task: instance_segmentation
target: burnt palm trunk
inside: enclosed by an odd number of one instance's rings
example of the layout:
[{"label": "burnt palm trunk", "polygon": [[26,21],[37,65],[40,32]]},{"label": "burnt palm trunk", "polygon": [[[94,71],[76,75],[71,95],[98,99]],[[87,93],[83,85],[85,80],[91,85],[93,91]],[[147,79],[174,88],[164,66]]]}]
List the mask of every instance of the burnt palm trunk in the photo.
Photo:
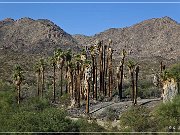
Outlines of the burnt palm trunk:
[{"label": "burnt palm trunk", "polygon": [[71,91],[72,95],[71,95],[73,99],[74,97],[74,90],[73,88],[74,86],[73,87],[74,83],[73,79],[74,81],[73,76],[73,71],[70,72],[71,78]]},{"label": "burnt palm trunk", "polygon": [[120,71],[120,78],[119,91],[119,98],[122,99],[122,88],[123,74],[123,70],[124,62],[124,58],[123,56],[122,63],[122,64],[120,68],[121,68]]},{"label": "burnt palm trunk", "polygon": [[95,97],[94,95],[95,99],[96,101],[97,99],[97,76],[98,78],[97,73],[97,62],[95,58]]},{"label": "burnt palm trunk", "polygon": [[89,113],[89,87],[90,89],[89,80],[88,82],[87,94],[86,101],[86,113]]},{"label": "burnt palm trunk", "polygon": [[134,104],[136,105],[137,104],[137,100],[138,86],[138,76],[139,70],[139,66],[137,66],[136,69],[136,77],[135,90],[135,95]]},{"label": "burnt palm trunk", "polygon": [[77,77],[77,104],[79,108],[80,106],[80,74],[78,74]]},{"label": "burnt palm trunk", "polygon": [[104,59],[103,57],[104,63],[103,61],[104,65],[103,72],[104,77],[103,75],[104,85],[104,95],[106,96],[107,95],[106,84],[106,76],[107,78],[106,69],[106,52],[107,46],[105,44],[104,49]]},{"label": "burnt palm trunk", "polygon": [[37,95],[39,98],[40,94],[40,71],[38,71],[37,76]]},{"label": "burnt palm trunk", "polygon": [[66,68],[66,93],[68,93],[68,74],[67,76],[68,70],[68,65]]},{"label": "burnt palm trunk", "polygon": [[93,70],[92,75],[93,73],[92,77],[93,75],[92,82],[92,92],[93,98],[94,100],[94,95],[95,89],[94,91],[95,87],[95,67],[94,56],[92,56],[92,72]]},{"label": "burnt palm trunk", "polygon": [[56,84],[55,79],[56,75],[55,71],[56,73],[56,66],[57,65],[53,64],[53,100],[55,103],[56,99]]},{"label": "burnt palm trunk", "polygon": [[100,52],[98,53],[100,53],[99,57],[99,61],[100,71],[100,92],[102,92],[103,83],[102,80],[102,56],[103,58],[102,53],[102,45],[100,43]]}]

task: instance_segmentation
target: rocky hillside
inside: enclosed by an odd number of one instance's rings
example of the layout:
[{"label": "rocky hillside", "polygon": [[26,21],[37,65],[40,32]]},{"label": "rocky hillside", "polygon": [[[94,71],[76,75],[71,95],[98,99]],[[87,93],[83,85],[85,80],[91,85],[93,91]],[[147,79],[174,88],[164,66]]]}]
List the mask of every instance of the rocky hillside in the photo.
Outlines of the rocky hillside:
[{"label": "rocky hillside", "polygon": [[4,78],[9,78],[9,74],[11,74],[13,65],[19,63],[25,66],[27,70],[32,68],[34,61],[39,59],[43,55],[47,56],[53,52],[55,48],[59,48],[66,49],[71,48],[74,50],[79,50],[80,47],[85,45],[89,46],[94,44],[98,40],[104,40],[105,45],[110,37],[113,41],[114,54],[113,58],[118,62],[120,57],[119,53],[124,48],[128,51],[128,55],[131,59],[135,59],[139,64],[141,68],[141,74],[147,74],[151,75],[159,70],[160,61],[164,61],[166,65],[174,63],[178,61],[180,57],[180,24],[168,17],[164,17],[162,18],[156,18],[144,21],[129,27],[123,28],[112,28],[100,33],[93,36],[77,35],[71,35],[67,33],[62,29],[51,21],[43,19],[34,20],[30,18],[22,18],[18,20],[15,20],[8,18],[4,20],[0,21],[0,76],[7,76]]},{"label": "rocky hillside", "polygon": [[123,49],[124,48],[129,51],[130,56],[134,57],[159,57],[159,56],[165,59],[176,59],[180,58],[180,24],[168,17],[165,17],[161,18],[156,18],[144,21],[134,25],[130,27],[122,28],[112,28],[100,33],[93,36],[89,37],[82,35],[75,35],[73,36],[77,41],[79,43],[82,45],[86,45],[93,44],[95,40],[99,39],[100,40],[104,39],[103,40],[107,41],[110,37],[113,41],[113,47],[116,53]]},{"label": "rocky hillside", "polygon": [[43,53],[53,52],[54,48],[60,47],[65,49],[69,47],[74,48],[77,44],[70,34],[67,33],[58,26],[56,25],[52,22],[48,20],[42,19],[34,20],[30,18],[22,18],[18,20],[14,20],[9,18],[2,21],[0,21],[0,49],[3,50],[10,49],[16,52],[18,52]]}]

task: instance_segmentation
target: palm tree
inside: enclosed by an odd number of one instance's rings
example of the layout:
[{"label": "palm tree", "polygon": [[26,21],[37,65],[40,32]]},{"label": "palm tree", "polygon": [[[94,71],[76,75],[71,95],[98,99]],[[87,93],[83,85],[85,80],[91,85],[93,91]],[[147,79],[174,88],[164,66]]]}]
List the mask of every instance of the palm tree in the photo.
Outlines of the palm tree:
[{"label": "palm tree", "polygon": [[23,72],[21,71],[23,71],[21,67],[18,65],[16,65],[14,71],[14,79],[17,90],[17,101],[19,105],[20,103],[20,99],[21,95],[20,97],[21,88],[22,87],[20,87],[24,77],[23,76]]},{"label": "palm tree", "polygon": [[137,100],[138,88],[137,90],[138,86],[137,88],[138,84],[138,76],[139,70],[139,66],[136,66],[135,70],[136,76],[135,89],[135,94],[134,98],[135,96],[134,102],[135,106],[137,104]]},{"label": "palm tree", "polygon": [[36,63],[35,67],[34,65],[35,74],[36,72],[37,82],[37,95],[39,98],[40,94],[40,73],[41,75],[40,64],[39,63]]},{"label": "palm tree", "polygon": [[84,79],[85,83],[84,81],[86,93],[86,113],[89,113],[89,98],[90,88],[90,84],[91,72],[90,61],[86,60],[84,66],[85,64],[85,81]]},{"label": "palm tree", "polygon": [[81,70],[80,72],[82,64],[81,57],[81,56],[82,55],[78,54],[76,55],[75,56],[76,70],[75,75],[76,75],[75,79],[76,77],[75,81],[76,81],[75,85],[76,89],[75,88],[76,91],[75,96],[76,98],[75,99],[77,100],[76,104],[77,102],[77,107],[80,107],[80,96],[81,82]]},{"label": "palm tree", "polygon": [[57,60],[54,52],[54,56],[51,57],[50,62],[53,68],[53,102],[56,102],[56,66]]},{"label": "palm tree", "polygon": [[[97,46],[91,46],[90,49],[91,56],[92,62],[92,90],[93,94],[92,92],[93,96],[93,100],[95,96],[94,92],[95,94],[95,47]],[[96,93],[97,93],[97,92],[96,91]]]},{"label": "palm tree", "polygon": [[108,96],[111,97],[112,95],[112,85],[113,81],[112,83],[113,79],[112,77],[113,77],[112,61],[112,52],[113,54],[112,49],[113,48],[109,47],[108,52],[108,64],[109,72],[108,70],[109,75],[108,73],[109,78],[108,76],[109,91]]},{"label": "palm tree", "polygon": [[123,71],[124,61],[126,54],[126,52],[123,48],[122,54],[122,58],[120,66],[120,73],[121,71],[120,76],[120,83],[118,84],[119,94],[119,98],[122,99],[122,87],[123,75]]},{"label": "palm tree", "polygon": [[41,86],[42,84],[41,89],[41,97],[43,97],[44,92],[45,88],[44,84],[45,86],[44,81],[45,79],[44,78],[45,64],[45,60],[44,59],[40,59],[40,64],[41,78],[41,83],[42,81]]},{"label": "palm tree", "polygon": [[103,61],[102,63],[103,59],[103,53],[102,42],[100,41],[99,40],[97,44],[98,44],[99,60],[99,62],[100,70],[99,68],[100,76],[100,92],[103,92]]},{"label": "palm tree", "polygon": [[128,61],[127,65],[129,69],[129,71],[131,78],[132,88],[131,99],[132,97],[132,102],[134,105],[135,93],[135,88],[134,75],[134,71],[135,65],[133,61]]},{"label": "palm tree", "polygon": [[[72,58],[72,53],[71,49],[68,49],[67,52],[65,52],[66,68],[66,80],[68,81],[68,76],[69,68],[69,64]],[[68,85],[69,82],[67,82],[66,85],[66,94],[68,91],[69,83]]]},{"label": "palm tree", "polygon": [[[70,89],[71,93],[71,97],[74,98],[75,97],[74,86],[74,75],[75,65],[74,61],[71,61],[69,64],[69,69],[71,82],[71,91]],[[69,87],[70,87],[70,86],[69,85]]]},{"label": "palm tree", "polygon": [[57,62],[57,66],[60,70],[60,94],[62,97],[62,93],[63,81],[63,70],[65,59],[65,54],[61,49],[57,49],[56,52]]}]

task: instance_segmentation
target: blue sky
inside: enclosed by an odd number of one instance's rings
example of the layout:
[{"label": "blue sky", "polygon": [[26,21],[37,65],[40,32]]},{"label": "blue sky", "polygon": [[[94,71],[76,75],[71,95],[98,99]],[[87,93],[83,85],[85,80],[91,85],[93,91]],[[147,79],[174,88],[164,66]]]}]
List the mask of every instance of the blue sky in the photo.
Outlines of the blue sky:
[{"label": "blue sky", "polygon": [[[147,19],[165,17],[163,16],[168,16],[180,23],[180,15],[179,17],[180,9],[180,3],[172,4],[143,4],[144,3],[138,4],[121,4],[113,3],[109,4],[105,3],[93,4],[76,4],[70,3],[72,4],[36,4],[30,3],[32,4],[6,4],[0,3],[0,16],[0,20],[7,18],[19,19],[23,17],[29,17],[35,19],[48,19],[52,21],[63,29],[67,32],[71,34],[76,34],[93,35],[103,31],[110,28],[120,28],[132,25]],[[22,0],[10,0],[9,2],[21,1],[26,2]],[[109,0],[97,0],[100,2],[105,2]],[[159,2],[167,2],[167,0],[159,0]],[[37,0],[46,2],[51,0]],[[180,0],[172,0],[175,2],[180,2]],[[135,2],[135,0],[129,0],[129,2]],[[121,0],[112,0],[115,2]],[[76,2],[72,0],[68,1],[74,2]],[[8,2],[8,0],[5,0],[3,1]],[[96,0],[90,0],[93,1],[98,1]],[[36,0],[31,0],[32,2]],[[1,0],[0,2],[4,2]],[[77,0],[80,2],[81,0]],[[59,0],[52,0],[57,1]],[[139,0],[137,1],[143,1]]]}]

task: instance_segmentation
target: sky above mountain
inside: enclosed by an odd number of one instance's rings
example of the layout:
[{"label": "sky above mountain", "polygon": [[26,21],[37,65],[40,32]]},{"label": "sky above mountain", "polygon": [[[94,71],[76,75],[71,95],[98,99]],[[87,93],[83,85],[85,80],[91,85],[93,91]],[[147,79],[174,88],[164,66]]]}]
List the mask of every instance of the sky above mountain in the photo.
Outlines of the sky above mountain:
[{"label": "sky above mountain", "polygon": [[[173,0],[174,3],[167,3],[166,4],[167,0],[159,0],[154,2],[161,2],[159,3],[145,3],[144,4],[142,0],[135,1],[135,0],[124,1],[125,2],[134,2],[132,3],[104,3],[107,2],[123,2],[123,1],[117,0],[110,1],[108,0],[92,0],[88,1],[78,0],[69,0],[63,1],[65,2],[74,2],[75,3],[45,3],[42,2],[64,2],[55,0],[52,1],[48,0],[37,0],[42,3],[33,3],[38,1],[36,0],[27,1],[21,0],[0,0],[0,20],[7,18],[19,19],[23,17],[29,17],[33,19],[48,19],[52,21],[63,29],[67,32],[71,34],[76,34],[93,35],[100,32],[110,28],[118,28],[127,27],[147,19],[165,17],[163,16],[168,16],[180,23],[180,16],[179,18],[180,8],[180,0]],[[76,3],[75,2],[101,2],[99,3]],[[21,3],[6,3],[8,2],[23,2]],[[142,2],[142,3],[133,3],[135,2]],[[25,2],[31,2],[29,3],[23,3]],[[144,1],[144,2],[148,2],[148,1]],[[150,2],[154,1],[149,1]],[[173,1],[168,1],[171,2]]]}]

